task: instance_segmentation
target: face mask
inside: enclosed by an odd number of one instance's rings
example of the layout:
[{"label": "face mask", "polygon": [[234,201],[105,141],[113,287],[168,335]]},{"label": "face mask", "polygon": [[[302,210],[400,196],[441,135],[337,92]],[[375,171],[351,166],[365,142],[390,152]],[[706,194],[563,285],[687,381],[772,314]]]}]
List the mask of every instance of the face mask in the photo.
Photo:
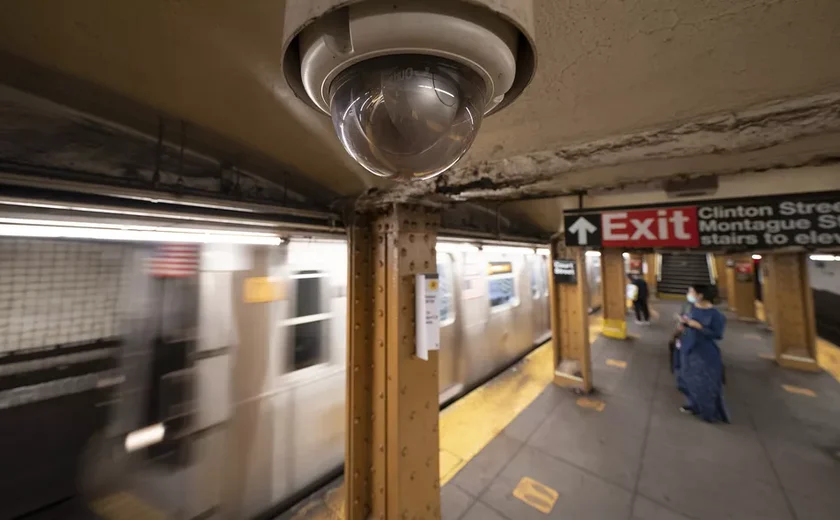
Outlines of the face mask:
[{"label": "face mask", "polygon": [[687,295],[687,299],[690,303],[695,304],[697,300],[696,296],[689,294]]}]

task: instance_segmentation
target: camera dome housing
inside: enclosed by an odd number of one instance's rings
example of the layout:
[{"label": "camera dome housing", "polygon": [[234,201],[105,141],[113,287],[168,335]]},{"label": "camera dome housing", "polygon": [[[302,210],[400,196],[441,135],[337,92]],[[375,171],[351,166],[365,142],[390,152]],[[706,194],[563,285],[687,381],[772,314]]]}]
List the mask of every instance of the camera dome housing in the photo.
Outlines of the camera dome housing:
[{"label": "camera dome housing", "polygon": [[426,179],[436,176],[456,163],[471,145],[479,129],[487,102],[484,82],[473,71],[447,59],[418,55],[388,56],[363,61],[345,70],[333,80],[330,90],[330,109],[336,132],[345,149],[360,164],[375,175],[405,179]]},{"label": "camera dome housing", "polygon": [[311,107],[331,117],[339,140],[354,160],[375,175],[404,180],[432,178],[452,167],[470,148],[485,116],[504,107],[519,95],[533,75],[535,62],[532,44],[524,29],[532,27],[530,0],[491,1],[496,11],[488,9],[483,1],[445,0],[382,0],[315,2],[291,0],[287,3],[287,39],[283,64],[285,78],[296,95]]}]

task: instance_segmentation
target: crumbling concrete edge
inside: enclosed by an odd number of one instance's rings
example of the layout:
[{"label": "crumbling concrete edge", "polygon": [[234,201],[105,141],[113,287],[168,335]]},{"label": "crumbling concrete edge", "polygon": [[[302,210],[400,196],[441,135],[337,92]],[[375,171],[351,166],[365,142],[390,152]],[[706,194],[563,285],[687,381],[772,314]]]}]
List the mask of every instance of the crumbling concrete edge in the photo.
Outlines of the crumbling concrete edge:
[{"label": "crumbling concrete edge", "polygon": [[[840,132],[840,92],[770,103],[745,110],[702,118],[680,124],[632,133],[496,160],[464,165],[454,169],[430,181],[401,184],[365,194],[356,201],[361,206],[421,200],[450,201],[477,200],[505,200],[543,198],[580,192],[590,189],[607,187],[616,183],[646,183],[659,178],[713,173],[723,175],[743,173],[742,167],[724,171],[668,171],[630,179],[567,174],[642,162],[655,162],[706,156],[736,155],[770,149],[806,137]],[[821,153],[789,162],[770,161],[765,165],[753,165],[748,170],[755,171],[777,167],[796,167],[840,161]]]}]

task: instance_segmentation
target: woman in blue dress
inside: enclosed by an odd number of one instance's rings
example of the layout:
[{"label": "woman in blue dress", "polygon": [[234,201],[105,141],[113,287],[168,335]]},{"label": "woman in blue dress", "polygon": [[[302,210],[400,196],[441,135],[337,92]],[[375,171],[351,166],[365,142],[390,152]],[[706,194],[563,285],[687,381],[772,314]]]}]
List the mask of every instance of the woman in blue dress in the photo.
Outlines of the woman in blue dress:
[{"label": "woman in blue dress", "polygon": [[690,288],[687,295],[689,301],[693,304],[688,314],[682,318],[683,330],[680,340],[679,354],[680,358],[678,380],[687,398],[687,402],[680,411],[697,415],[707,422],[729,422],[729,415],[723,399],[723,367],[721,353],[716,341],[722,339],[727,319],[713,304],[718,292],[713,285],[695,285]]}]

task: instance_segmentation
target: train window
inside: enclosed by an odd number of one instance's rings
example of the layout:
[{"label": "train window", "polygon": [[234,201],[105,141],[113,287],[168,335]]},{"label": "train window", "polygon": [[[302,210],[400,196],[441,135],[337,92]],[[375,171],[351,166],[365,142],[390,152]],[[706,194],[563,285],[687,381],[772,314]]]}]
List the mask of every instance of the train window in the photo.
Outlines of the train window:
[{"label": "train window", "polygon": [[443,324],[455,319],[455,314],[453,292],[453,279],[452,258],[447,254],[439,254],[437,257],[437,270],[440,284],[439,289],[439,306],[440,322]]},{"label": "train window", "polygon": [[489,262],[488,267],[488,284],[489,296],[491,307],[497,307],[516,303],[516,295],[515,280],[513,272],[513,267],[511,262]]},{"label": "train window", "polygon": [[325,272],[307,270],[294,273],[290,278],[295,297],[294,310],[294,315],[287,323],[291,348],[289,363],[290,371],[297,371],[323,362],[328,347],[327,342],[328,323],[331,316],[327,309],[327,304],[324,300],[325,291],[323,286],[329,281]]}]

